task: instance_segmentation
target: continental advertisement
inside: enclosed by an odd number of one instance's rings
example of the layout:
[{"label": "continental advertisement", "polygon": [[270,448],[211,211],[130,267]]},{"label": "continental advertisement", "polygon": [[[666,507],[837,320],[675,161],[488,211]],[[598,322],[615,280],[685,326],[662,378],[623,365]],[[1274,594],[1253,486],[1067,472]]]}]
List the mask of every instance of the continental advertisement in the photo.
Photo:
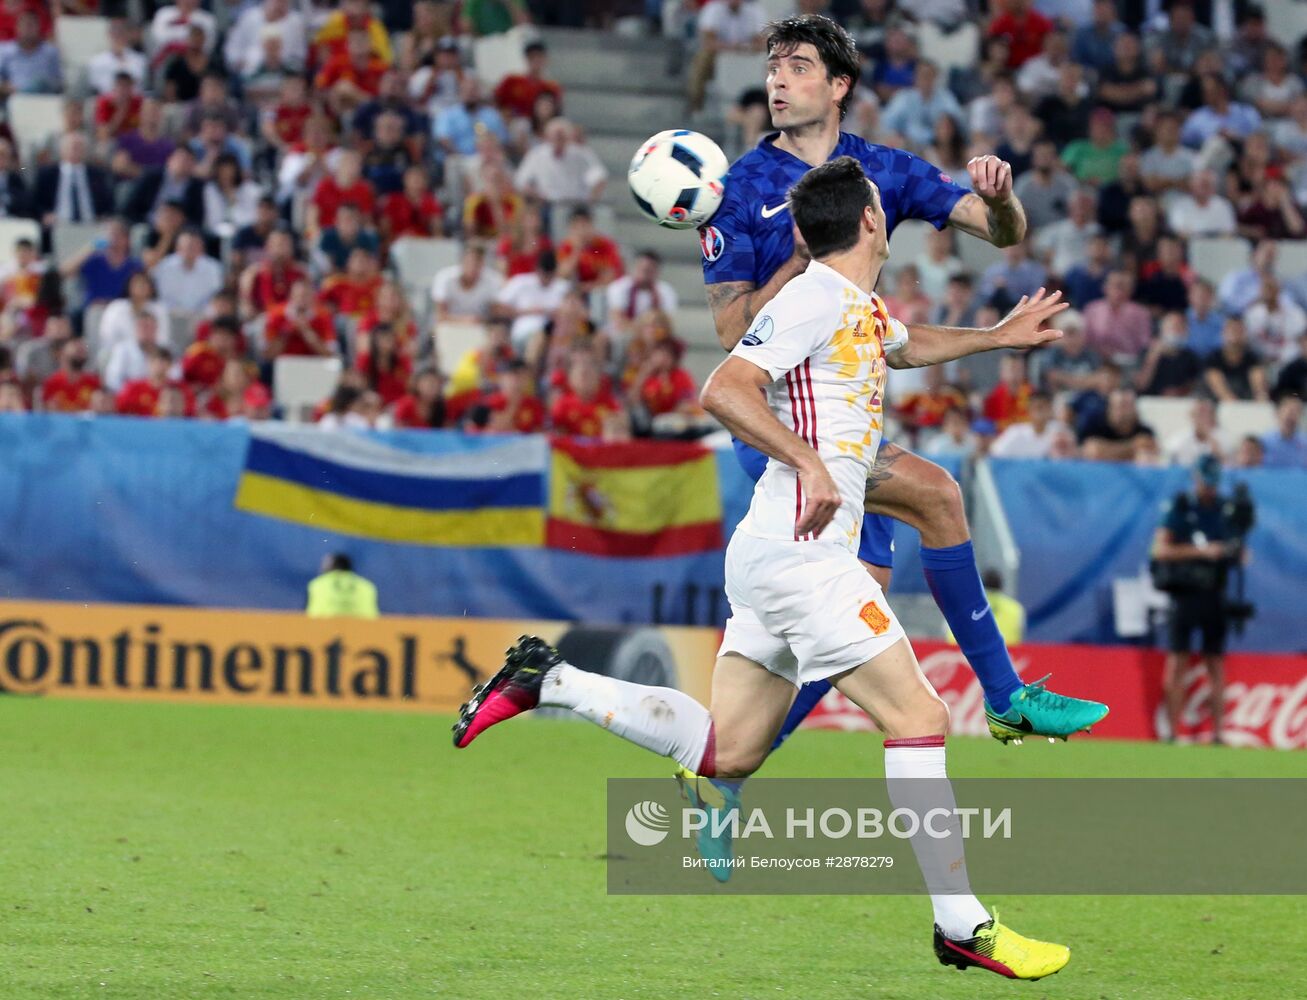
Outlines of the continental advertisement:
[{"label": "continental advertisement", "polygon": [[349,708],[440,713],[456,711],[474,686],[500,668],[505,650],[523,633],[537,634],[557,646],[567,660],[585,669],[641,683],[677,687],[707,704],[719,634],[715,629],[639,626],[610,628],[581,626],[562,622],[452,618],[386,617],[377,620],[310,619],[301,614],[143,606],[0,601],[0,695],[17,695],[195,703]]}]

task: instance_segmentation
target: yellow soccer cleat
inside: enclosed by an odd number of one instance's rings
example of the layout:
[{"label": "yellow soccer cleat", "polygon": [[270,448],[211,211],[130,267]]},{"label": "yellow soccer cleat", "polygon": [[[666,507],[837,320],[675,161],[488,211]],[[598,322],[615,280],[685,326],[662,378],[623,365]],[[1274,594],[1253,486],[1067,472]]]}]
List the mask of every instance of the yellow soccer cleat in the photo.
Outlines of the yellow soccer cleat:
[{"label": "yellow soccer cleat", "polygon": [[934,950],[941,964],[954,966],[961,970],[971,967],[979,967],[1012,979],[1037,980],[1060,971],[1069,962],[1070,950],[1065,946],[1024,937],[999,922],[998,914],[995,910],[992,919],[977,927],[973,937],[963,940],[955,940],[945,937],[937,925],[934,929]]}]

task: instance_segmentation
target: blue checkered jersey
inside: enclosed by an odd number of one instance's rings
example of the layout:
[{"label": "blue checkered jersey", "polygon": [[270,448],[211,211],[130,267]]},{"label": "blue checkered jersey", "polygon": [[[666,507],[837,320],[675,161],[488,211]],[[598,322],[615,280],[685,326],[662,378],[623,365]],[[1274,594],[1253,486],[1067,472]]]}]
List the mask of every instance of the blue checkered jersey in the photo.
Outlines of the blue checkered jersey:
[{"label": "blue checkered jersey", "polygon": [[[700,232],[705,284],[748,281],[761,288],[793,254],[792,219],[785,203],[789,189],[810,169],[810,165],[774,145],[778,133],[765,136],[754,149],[740,157],[732,166],[725,181],[725,195],[718,211]],[[903,219],[921,219],[942,230],[958,200],[969,191],[935,166],[905,151],[868,142],[857,136],[842,132],[830,159],[850,155],[860,162],[869,178],[879,187],[889,234]]]}]

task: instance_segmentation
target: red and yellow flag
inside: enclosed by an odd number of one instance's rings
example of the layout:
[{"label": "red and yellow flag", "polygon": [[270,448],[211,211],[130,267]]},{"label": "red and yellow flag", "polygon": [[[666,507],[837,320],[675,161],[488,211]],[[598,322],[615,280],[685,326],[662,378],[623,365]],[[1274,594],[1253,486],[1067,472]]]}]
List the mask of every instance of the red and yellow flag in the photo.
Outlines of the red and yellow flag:
[{"label": "red and yellow flag", "polygon": [[671,557],[719,549],[723,547],[722,511],[715,454],[697,444],[681,442],[585,443],[564,439],[553,440],[546,538],[547,547],[604,556],[633,557]]}]

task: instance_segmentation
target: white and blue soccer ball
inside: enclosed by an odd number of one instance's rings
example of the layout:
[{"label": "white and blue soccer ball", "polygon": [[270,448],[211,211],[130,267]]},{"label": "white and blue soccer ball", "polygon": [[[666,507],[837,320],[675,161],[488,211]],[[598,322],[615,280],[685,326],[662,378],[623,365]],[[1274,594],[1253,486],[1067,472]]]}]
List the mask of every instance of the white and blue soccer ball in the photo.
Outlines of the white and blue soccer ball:
[{"label": "white and blue soccer ball", "polygon": [[692,229],[704,225],[720,206],[724,193],[724,179],[729,168],[727,157],[714,141],[701,133],[680,129],[660,132],[642,143],[632,160],[628,173],[628,182],[635,201],[642,212],[659,225],[674,229]]}]

